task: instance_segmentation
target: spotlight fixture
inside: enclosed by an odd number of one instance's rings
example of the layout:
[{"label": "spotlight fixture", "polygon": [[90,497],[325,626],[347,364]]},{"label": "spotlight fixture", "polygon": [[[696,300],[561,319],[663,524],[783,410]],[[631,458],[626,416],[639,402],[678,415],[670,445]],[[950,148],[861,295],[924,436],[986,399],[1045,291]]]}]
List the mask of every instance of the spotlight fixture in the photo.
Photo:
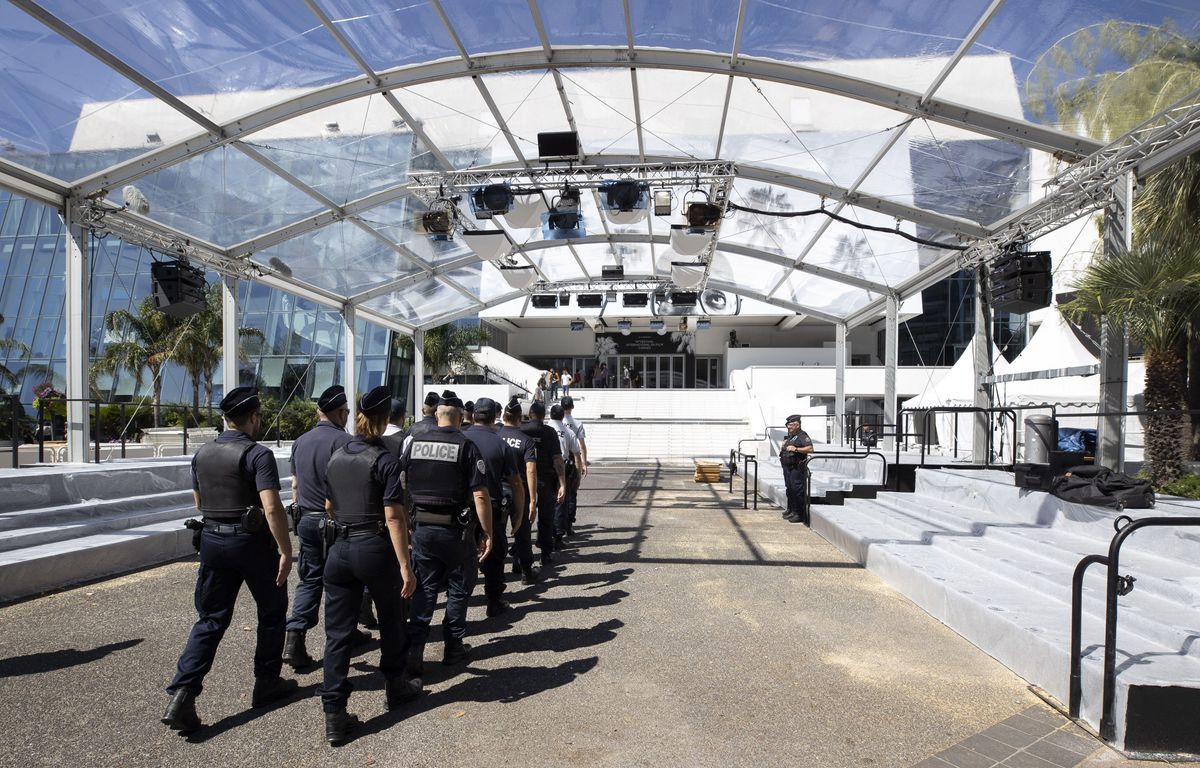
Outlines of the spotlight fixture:
[{"label": "spotlight fixture", "polygon": [[639,308],[648,306],[649,302],[649,295],[646,293],[624,293],[622,296],[622,303],[624,307],[630,307]]},{"label": "spotlight fixture", "polygon": [[654,216],[669,216],[672,208],[672,193],[668,188],[654,191],[653,198]]},{"label": "spotlight fixture", "polygon": [[697,227],[710,228],[715,227],[721,217],[721,207],[708,201],[696,201],[688,204],[686,209],[685,216],[689,227]]},{"label": "spotlight fixture", "polygon": [[509,185],[505,184],[492,184],[474,189],[469,198],[472,210],[477,219],[489,219],[499,215],[504,215],[508,213],[514,201],[514,196]]},{"label": "spotlight fixture", "polygon": [[576,305],[580,308],[599,308],[603,305],[604,299],[604,295],[600,293],[581,293],[576,296]]},{"label": "spotlight fixture", "polygon": [[620,179],[603,183],[599,188],[603,211],[607,219],[614,224],[623,225],[635,224],[646,219],[649,201],[649,184],[630,179]]},{"label": "spotlight fixture", "polygon": [[708,330],[711,326],[711,320],[708,318],[698,318],[695,327],[697,331]]},{"label": "spotlight fixture", "polygon": [[652,319],[649,324],[650,329],[657,331],[665,330],[665,321],[662,319]]},{"label": "spotlight fixture", "polygon": [[554,309],[558,307],[558,295],[553,293],[540,294],[536,293],[531,295],[531,303],[534,308],[541,309]]},{"label": "spotlight fixture", "polygon": [[586,330],[585,329],[587,326],[583,320],[574,320],[570,322],[570,330],[574,332]]},{"label": "spotlight fixture", "polygon": [[554,198],[550,210],[545,216],[545,234],[548,239],[566,239],[583,237],[586,233],[584,229],[580,204],[581,196],[579,188],[566,185],[558,196]]},{"label": "spotlight fixture", "polygon": [[632,322],[627,319],[623,319],[618,321],[618,329],[621,334],[626,336],[630,334],[632,326]]}]

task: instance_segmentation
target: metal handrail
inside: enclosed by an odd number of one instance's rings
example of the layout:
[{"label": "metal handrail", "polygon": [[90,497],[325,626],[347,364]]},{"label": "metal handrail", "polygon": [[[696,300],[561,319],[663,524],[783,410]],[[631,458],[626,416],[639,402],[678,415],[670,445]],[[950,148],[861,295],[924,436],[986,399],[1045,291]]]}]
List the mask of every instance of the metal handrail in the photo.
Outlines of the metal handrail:
[{"label": "metal handrail", "polygon": [[1121,545],[1137,530],[1147,527],[1200,527],[1200,517],[1153,517],[1134,520],[1125,514],[1114,520],[1115,534],[1110,544],[1108,555],[1088,555],[1079,562],[1073,575],[1069,707],[1069,713],[1072,718],[1079,718],[1082,691],[1081,670],[1082,599],[1082,585],[1084,573],[1091,565],[1099,563],[1107,566],[1104,655],[1103,664],[1102,712],[1100,724],[1100,737],[1109,742],[1115,738],[1116,725],[1113,711],[1116,691],[1116,635],[1118,615],[1118,597],[1133,591],[1135,577],[1119,575],[1119,560]]},{"label": "metal handrail", "polygon": [[[940,406],[931,408],[901,409],[898,415],[899,425],[895,437],[921,437],[921,445],[919,466],[925,467],[927,445],[929,444],[930,417],[940,413],[955,414],[968,413],[986,415],[989,420],[994,413],[1002,418],[1012,418],[1012,449],[1015,462],[1017,423],[1016,408],[1006,406],[989,408],[970,406]],[[988,425],[984,461],[975,463],[990,467],[993,463],[994,433]],[[926,417],[922,422],[921,432],[904,432],[903,425],[915,413],[923,413]],[[897,438],[895,448],[897,465],[900,460],[901,441]],[[972,452],[978,454],[978,449]]]},{"label": "metal handrail", "polygon": [[[744,453],[739,450],[735,456],[744,460],[743,481],[743,509],[749,508],[749,466],[752,461],[754,465],[754,484],[753,507],[756,511],[758,507],[759,488],[757,471],[758,461],[756,454]],[[832,457],[845,458],[853,458],[865,460],[871,456],[876,456],[882,461],[884,469],[883,485],[886,485],[887,475],[887,459],[881,452],[869,451],[862,453],[840,451],[813,451],[806,462],[816,458]],[[811,506],[811,476],[806,476],[807,497]],[[732,492],[732,472],[730,482],[730,492]]]}]

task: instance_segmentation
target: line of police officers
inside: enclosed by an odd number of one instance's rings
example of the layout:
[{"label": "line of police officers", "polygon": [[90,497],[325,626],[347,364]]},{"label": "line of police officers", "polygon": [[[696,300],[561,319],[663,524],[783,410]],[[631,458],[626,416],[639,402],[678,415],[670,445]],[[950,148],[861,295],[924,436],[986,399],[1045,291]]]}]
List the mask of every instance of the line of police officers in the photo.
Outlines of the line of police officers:
[{"label": "line of police officers", "polygon": [[[263,707],[293,695],[298,683],[280,676],[283,662],[297,669],[316,666],[306,647],[306,633],[316,625],[321,596],[325,597],[324,681],[321,689],[327,741],[336,746],[359,721],[346,710],[352,686],[347,677],[353,648],[371,637],[357,628],[359,621],[378,627],[387,707],[393,709],[421,694],[424,650],[439,592],[446,589],[443,665],[457,665],[470,657],[470,647],[465,643],[467,603],[482,569],[488,617],[506,612],[504,561],[510,551],[523,584],[535,584],[543,574],[533,562],[533,524],[544,569],[572,531],[578,479],[587,471],[583,428],[570,417],[570,397],[551,409],[551,424],[544,423],[545,405],[533,403],[526,423],[516,397],[503,410],[504,425],[497,430],[498,403],[484,397],[467,408],[453,392],[431,393],[422,405],[422,418],[402,432],[403,405],[380,386],[361,397],[353,436],[344,431],[349,411],[345,391],[337,385],[320,394],[317,425],[294,442],[291,459],[293,499],[291,518],[300,546],[297,589],[288,618],[286,582],[294,558],[274,455],[255,441],[262,424],[257,390],[243,386],[228,393],[220,404],[229,428],[196,452],[192,461],[196,505],[203,519],[189,522],[201,560],[194,597],[198,615],[167,691],[172,696],[161,722],[186,735],[202,726],[195,704],[244,581],[257,605],[258,623],[252,706]],[[508,545],[505,527],[512,527],[512,549]],[[473,423],[463,430],[464,415]]]}]

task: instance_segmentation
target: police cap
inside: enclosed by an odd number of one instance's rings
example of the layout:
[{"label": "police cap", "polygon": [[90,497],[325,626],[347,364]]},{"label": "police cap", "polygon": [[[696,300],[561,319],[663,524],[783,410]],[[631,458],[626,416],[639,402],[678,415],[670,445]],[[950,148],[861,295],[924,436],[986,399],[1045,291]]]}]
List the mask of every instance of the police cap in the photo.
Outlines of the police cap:
[{"label": "police cap", "polygon": [[347,398],[344,387],[340,385],[333,385],[324,390],[320,395],[317,401],[318,410],[326,414],[331,414],[347,404]]},{"label": "police cap", "polygon": [[484,397],[474,402],[473,414],[486,419],[494,419],[497,413],[498,405],[495,401],[486,397]]},{"label": "police cap", "polygon": [[545,404],[540,401],[534,401],[529,407],[529,413],[531,417],[540,418],[544,418],[546,411]]},{"label": "police cap", "polygon": [[466,401],[463,407],[466,413],[470,414],[474,413],[475,407],[475,401]]},{"label": "police cap", "polygon": [[233,389],[221,400],[219,408],[226,417],[237,418],[251,413],[260,408],[261,404],[257,389],[253,387],[238,387]]},{"label": "police cap", "polygon": [[560,420],[564,418],[565,412],[561,404],[554,404],[550,409],[550,418],[553,420]]},{"label": "police cap", "polygon": [[439,404],[442,406],[448,406],[452,407],[463,408],[464,404],[462,400],[451,390],[444,390],[441,395]]},{"label": "police cap", "polygon": [[561,400],[561,405],[563,409],[573,409],[574,405],[573,397],[569,396],[564,396]]},{"label": "police cap", "polygon": [[522,414],[522,406],[517,396],[512,396],[504,409],[505,414],[513,415],[519,418]]},{"label": "police cap", "polygon": [[393,397],[391,400],[389,416],[389,421],[395,421],[403,418],[406,414],[407,410],[405,401],[399,398]]},{"label": "police cap", "polygon": [[800,424],[802,419],[801,415],[795,414],[787,416],[784,424],[794,422]]},{"label": "police cap", "polygon": [[361,397],[359,401],[359,410],[369,418],[376,418],[389,412],[391,407],[391,391],[387,386],[381,385],[372,389]]},{"label": "police cap", "polygon": [[435,392],[429,392],[425,397],[423,402],[426,407],[435,407],[440,404],[441,398],[439,394]]}]

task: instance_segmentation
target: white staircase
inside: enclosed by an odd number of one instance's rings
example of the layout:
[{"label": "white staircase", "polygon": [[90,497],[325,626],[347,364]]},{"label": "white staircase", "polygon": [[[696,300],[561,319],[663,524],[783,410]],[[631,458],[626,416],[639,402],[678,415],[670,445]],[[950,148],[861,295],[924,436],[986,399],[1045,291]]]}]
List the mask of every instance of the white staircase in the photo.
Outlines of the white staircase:
[{"label": "white staircase", "polygon": [[542,372],[530,365],[493,347],[483,346],[476,352],[471,354],[477,366],[482,370],[497,374],[497,376],[489,378],[498,383],[511,383],[523,388],[531,393],[535,390],[536,384]]}]

